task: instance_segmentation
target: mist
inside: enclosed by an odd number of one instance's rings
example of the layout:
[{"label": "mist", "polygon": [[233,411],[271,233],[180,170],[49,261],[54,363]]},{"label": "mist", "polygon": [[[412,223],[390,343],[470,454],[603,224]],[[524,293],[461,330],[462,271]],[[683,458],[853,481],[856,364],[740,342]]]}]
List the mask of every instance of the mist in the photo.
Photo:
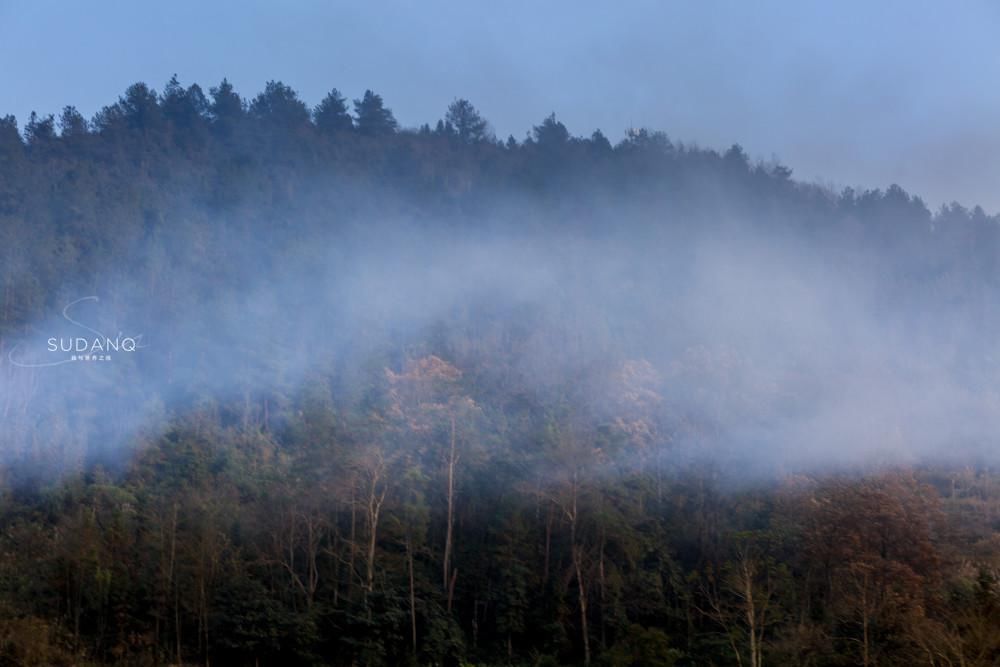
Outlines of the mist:
[{"label": "mist", "polygon": [[[892,464],[995,462],[992,444],[998,425],[996,347],[988,326],[991,310],[955,307],[935,294],[930,280],[899,281],[893,266],[921,264],[896,247],[869,248],[854,239],[811,229],[783,211],[770,215],[747,210],[745,202],[709,181],[711,212],[684,212],[652,195],[590,197],[570,211],[516,192],[491,192],[475,215],[387,214],[385,208],[424,210],[427,205],[375,187],[355,188],[349,197],[362,205],[331,227],[331,211],[321,203],[300,203],[282,221],[259,215],[250,223],[176,196],[167,202],[162,226],[131,239],[125,252],[148,281],[133,281],[122,268],[101,266],[88,281],[63,284],[22,335],[7,339],[3,366],[4,464],[27,463],[65,472],[95,461],[117,468],[143,443],[159,436],[168,420],[211,403],[237,405],[242,428],[282,429],[263,412],[278,414],[311,374],[327,372],[341,408],[355,407],[365,398],[356,388],[429,353],[447,357],[466,373],[489,374],[499,365],[541,406],[555,406],[569,393],[591,410],[597,423],[614,421],[615,373],[629,363],[649,364],[658,401],[647,417],[659,425],[652,446],[661,460],[699,460],[750,476]],[[74,362],[56,367],[18,367],[64,360],[70,355],[46,349],[50,338],[95,333],[139,336],[140,348],[105,362]],[[76,303],[69,323],[58,306],[92,294],[95,298]],[[306,190],[320,194],[331,185],[315,181]]]},{"label": "mist", "polygon": [[417,127],[402,126],[377,92],[331,90],[314,109],[278,80],[247,101],[226,79],[206,90],[173,77],[160,93],[139,82],[88,120],[71,106],[55,117],[0,118],[0,662],[30,665],[521,665],[940,665],[988,666],[999,660],[1000,564],[996,539],[1000,352],[992,334],[1000,322],[1000,218],[956,203],[936,210],[898,185],[838,189],[794,177],[794,164],[753,159],[740,145],[701,148],[654,128],[575,136],[553,112],[521,139],[501,139],[471,102],[459,99]]}]

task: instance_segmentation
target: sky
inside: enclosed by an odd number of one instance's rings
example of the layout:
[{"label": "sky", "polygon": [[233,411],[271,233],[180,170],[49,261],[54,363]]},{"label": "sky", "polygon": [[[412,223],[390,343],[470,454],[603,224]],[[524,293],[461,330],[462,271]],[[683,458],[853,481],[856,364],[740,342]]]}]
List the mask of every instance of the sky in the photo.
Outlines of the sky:
[{"label": "sky", "polygon": [[273,78],[293,86],[307,103],[316,104],[334,86],[353,99],[369,88],[380,94],[404,127],[436,122],[453,98],[468,98],[502,136],[522,138],[551,111],[577,136],[600,129],[614,142],[631,126],[663,130],[674,140],[722,149],[739,142],[753,159],[776,159],[793,168],[795,177],[836,187],[884,188],[894,183],[923,198],[932,209],[952,200],[1000,213],[1000,4],[991,1],[950,3],[896,2],[538,2],[515,0],[502,3],[242,1],[100,2],[0,1],[0,114],[15,114],[22,126],[31,110],[48,115],[71,103],[88,117],[116,99],[130,83],[141,80],[160,90],[172,74],[206,89],[227,76],[244,97],[253,97]]}]

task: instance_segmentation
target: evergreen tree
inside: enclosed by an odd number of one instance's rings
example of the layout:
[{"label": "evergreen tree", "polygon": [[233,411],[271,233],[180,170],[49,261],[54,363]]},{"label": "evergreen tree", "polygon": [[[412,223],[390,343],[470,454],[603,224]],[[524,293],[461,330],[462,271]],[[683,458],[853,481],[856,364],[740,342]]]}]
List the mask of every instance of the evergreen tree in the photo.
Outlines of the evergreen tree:
[{"label": "evergreen tree", "polygon": [[310,112],[306,104],[299,99],[296,92],[286,85],[277,81],[269,81],[266,85],[265,90],[252,100],[249,108],[251,115],[272,125],[291,129],[304,126],[310,119]]},{"label": "evergreen tree", "polygon": [[366,90],[363,98],[354,100],[355,116],[356,125],[359,133],[366,136],[378,136],[395,133],[399,126],[391,111],[384,106],[382,98],[370,90]]},{"label": "evergreen tree", "polygon": [[235,122],[243,116],[245,108],[244,102],[226,78],[218,86],[210,88],[210,96],[212,100],[209,107],[210,116],[217,122],[225,124]]},{"label": "evergreen tree", "polygon": [[488,122],[481,117],[479,113],[471,103],[463,99],[456,99],[448,108],[444,121],[451,126],[460,140],[469,143],[477,143],[493,138],[488,130]]},{"label": "evergreen tree", "polygon": [[335,87],[326,96],[314,110],[313,115],[314,122],[322,134],[333,135],[342,132],[353,130],[353,121],[349,113],[345,99]]}]

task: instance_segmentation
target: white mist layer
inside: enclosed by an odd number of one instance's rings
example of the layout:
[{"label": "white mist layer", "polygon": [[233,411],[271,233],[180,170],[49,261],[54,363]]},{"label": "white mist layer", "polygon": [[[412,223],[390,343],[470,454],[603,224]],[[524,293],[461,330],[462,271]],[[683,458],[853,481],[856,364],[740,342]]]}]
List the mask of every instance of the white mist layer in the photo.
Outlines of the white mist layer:
[{"label": "white mist layer", "polygon": [[[593,404],[598,421],[618,388],[594,367],[614,368],[641,359],[655,371],[657,456],[709,460],[718,464],[773,472],[880,463],[993,459],[994,434],[1000,432],[997,351],[991,331],[942,313],[925,312],[932,303],[885,278],[875,262],[855,262],[850,251],[782,234],[766,234],[749,224],[638,227],[639,232],[617,232],[614,211],[605,214],[606,232],[573,233],[561,226],[496,237],[482,221],[470,221],[463,231],[429,231],[414,222],[370,223],[360,231],[311,237],[287,248],[255,250],[256,240],[230,236],[233,261],[219,267],[238,288],[216,289],[208,275],[169,271],[163,283],[139,286],[112,272],[88,286],[65,285],[66,302],[92,292],[101,300],[75,310],[80,320],[102,333],[142,333],[145,347],[105,364],[78,362],[50,368],[20,368],[8,362],[12,346],[23,359],[44,360],[49,337],[79,333],[57,313],[31,326],[29,335],[9,343],[0,366],[0,416],[4,464],[32,463],[58,471],[77,468],[90,459],[120,460],[158,432],[168,420],[211,400],[252,402],[260,395],[292,396],[306,375],[317,370],[339,374],[345,386],[392,358],[423,353],[434,327],[461,327],[444,335],[478,348],[464,355],[466,364],[501,355],[542,404],[570,390]],[[180,252],[193,239],[179,232],[156,247],[136,249],[143,257]],[[516,347],[500,344],[513,329],[519,333]]]}]

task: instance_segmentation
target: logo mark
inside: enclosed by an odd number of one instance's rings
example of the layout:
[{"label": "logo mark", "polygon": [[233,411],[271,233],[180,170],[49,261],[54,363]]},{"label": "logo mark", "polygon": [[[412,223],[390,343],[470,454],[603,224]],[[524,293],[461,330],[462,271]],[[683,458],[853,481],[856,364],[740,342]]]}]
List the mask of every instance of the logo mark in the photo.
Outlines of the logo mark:
[{"label": "logo mark", "polygon": [[120,331],[113,338],[75,319],[70,314],[70,309],[80,303],[89,301],[98,302],[98,296],[88,296],[74,300],[62,309],[62,315],[65,320],[88,334],[68,337],[50,337],[45,341],[48,353],[61,353],[71,355],[65,358],[42,362],[32,362],[16,359],[15,356],[20,344],[14,345],[8,353],[8,359],[12,365],[24,368],[34,368],[51,367],[80,361],[89,362],[110,362],[114,355],[121,352],[132,353],[147,346],[142,342],[143,334],[125,336]]}]

